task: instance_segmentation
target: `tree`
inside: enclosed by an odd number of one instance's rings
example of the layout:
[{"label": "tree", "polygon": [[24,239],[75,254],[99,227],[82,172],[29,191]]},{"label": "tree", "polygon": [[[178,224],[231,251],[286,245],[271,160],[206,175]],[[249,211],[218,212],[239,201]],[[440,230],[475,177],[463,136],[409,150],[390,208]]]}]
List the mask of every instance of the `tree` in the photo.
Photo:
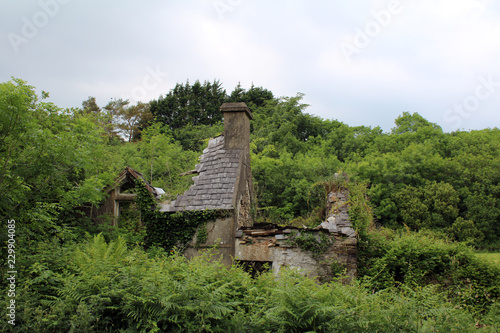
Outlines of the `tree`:
[{"label": "tree", "polygon": [[96,100],[96,98],[91,96],[88,96],[90,97],[86,100],[82,102],[83,112],[87,114],[90,113],[99,113],[103,110],[97,105]]},{"label": "tree", "polygon": [[98,106],[95,97],[90,96],[88,99],[82,102],[82,109],[77,109],[73,112],[78,115],[82,115],[90,117],[94,123],[104,130],[107,136],[111,139],[120,140],[120,138],[116,130],[116,127],[114,123],[114,117],[118,111],[120,100],[111,102],[103,109]]},{"label": "tree", "polygon": [[265,105],[266,102],[274,99],[274,96],[272,92],[262,87],[256,87],[252,84],[248,91],[241,87],[240,82],[238,84],[228,98],[228,102],[245,102],[250,109],[252,110],[257,107],[261,107]]},{"label": "tree", "polygon": [[124,139],[129,142],[140,137],[140,131],[141,133],[140,125],[145,126],[152,120],[152,116],[150,112],[150,107],[149,103],[138,102],[134,105],[128,105],[131,103],[127,100],[117,99],[119,100],[111,100],[105,108],[113,119],[113,123],[116,127],[115,131]]},{"label": "tree", "polygon": [[129,166],[143,173],[145,178],[155,186],[164,189],[168,197],[172,199],[187,190],[192,183],[190,177],[180,177],[179,175],[185,171],[194,169],[198,157],[197,153],[190,151],[183,151],[182,146],[173,139],[171,130],[166,126],[159,123],[155,123],[142,132],[142,137],[140,141],[127,144],[121,147],[120,154],[124,166]]},{"label": "tree", "polygon": [[172,129],[177,129],[185,126],[189,124],[194,125],[212,125],[222,120],[222,114],[219,108],[226,99],[226,93],[219,81],[215,80],[212,84],[206,80],[202,85],[198,80],[191,86],[187,80],[186,84],[177,84],[168,94],[150,102],[150,109],[155,120],[168,126]]},{"label": "tree", "polygon": [[403,112],[403,114],[398,117],[395,121],[396,127],[392,129],[392,134],[415,133],[419,129],[423,127],[430,127],[434,129],[441,129],[438,125],[430,122],[417,113],[410,114],[409,112]]},{"label": "tree", "polygon": [[53,104],[40,101],[35,92],[35,88],[20,79],[13,79],[0,85],[0,124],[1,128],[0,145],[0,219],[16,219],[20,237],[35,239],[50,233],[54,235],[67,235],[68,228],[63,228],[65,221],[61,217],[85,202],[97,203],[103,198],[100,189],[112,180],[112,173],[108,172],[113,164],[106,159],[112,160],[112,153],[105,148],[107,140],[102,129],[95,124],[91,116],[74,113],[59,108]]}]

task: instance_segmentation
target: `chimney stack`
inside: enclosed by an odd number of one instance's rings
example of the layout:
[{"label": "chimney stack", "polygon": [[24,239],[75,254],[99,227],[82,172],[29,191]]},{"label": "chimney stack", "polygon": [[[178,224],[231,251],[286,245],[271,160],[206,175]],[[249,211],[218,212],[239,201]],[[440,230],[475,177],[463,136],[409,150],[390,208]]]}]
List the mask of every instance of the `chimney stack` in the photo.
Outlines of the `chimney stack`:
[{"label": "chimney stack", "polygon": [[249,152],[250,132],[250,121],[253,117],[250,110],[244,102],[238,102],[236,103],[223,103],[220,109],[223,114],[224,122],[224,148],[228,150],[233,149],[241,149]]}]

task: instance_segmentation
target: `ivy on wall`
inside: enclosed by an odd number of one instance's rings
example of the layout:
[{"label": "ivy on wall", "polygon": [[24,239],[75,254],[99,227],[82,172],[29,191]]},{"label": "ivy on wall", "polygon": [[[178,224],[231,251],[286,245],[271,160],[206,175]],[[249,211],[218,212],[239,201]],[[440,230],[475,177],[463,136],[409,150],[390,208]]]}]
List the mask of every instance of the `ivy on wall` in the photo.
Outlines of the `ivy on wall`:
[{"label": "ivy on wall", "polygon": [[202,244],[206,243],[208,237],[207,226],[206,228],[206,223],[204,223],[200,225],[198,229],[198,233],[196,243],[197,246],[199,246]]},{"label": "ivy on wall", "polygon": [[[137,192],[136,203],[141,213],[141,218],[146,228],[145,246],[148,248],[154,246],[160,246],[169,252],[175,247],[185,247],[193,238],[198,227],[206,229],[206,223],[220,218],[224,218],[229,216],[230,210],[213,210],[172,212],[161,212],[157,210],[155,200],[151,194],[146,188],[141,180],[136,181]],[[206,236],[202,236],[206,242]],[[198,245],[202,241],[197,241]]]},{"label": "ivy on wall", "polygon": [[315,234],[315,233],[302,230],[300,233],[296,232],[292,233],[292,234],[286,242],[290,245],[297,246],[303,250],[309,251],[313,254],[313,258],[317,259],[319,257],[329,249],[333,244],[335,240],[329,237],[322,233],[319,234],[319,240]]},{"label": "ivy on wall", "polygon": [[373,211],[368,198],[366,192],[367,185],[363,183],[352,182],[348,182],[347,187],[349,195],[349,199],[347,203],[349,206],[349,218],[353,226],[356,230],[358,235],[358,240],[364,240],[367,236],[368,230],[373,223]]}]

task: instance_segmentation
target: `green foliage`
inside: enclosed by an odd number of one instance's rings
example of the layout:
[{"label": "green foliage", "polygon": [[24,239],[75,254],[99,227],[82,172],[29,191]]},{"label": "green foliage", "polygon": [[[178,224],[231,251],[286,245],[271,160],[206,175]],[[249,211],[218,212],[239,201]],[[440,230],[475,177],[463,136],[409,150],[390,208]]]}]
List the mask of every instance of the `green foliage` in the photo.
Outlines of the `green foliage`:
[{"label": "green foliage", "polygon": [[333,244],[334,240],[323,233],[319,233],[319,235],[315,235],[315,233],[304,230],[298,232],[292,232],[292,233],[287,240],[287,244],[297,246],[303,250],[310,251],[313,255],[313,257],[317,258],[327,251]]},{"label": "green foliage", "polygon": [[[65,239],[62,223],[81,231],[87,228],[72,217],[72,206],[83,204],[94,205],[102,199],[101,192],[95,190],[109,184],[119,170],[128,165],[140,171],[156,186],[164,188],[171,199],[186,190],[190,183],[189,177],[178,177],[179,173],[192,169],[205,141],[223,131],[219,106],[225,101],[245,101],[253,111],[254,119],[251,123],[251,152],[256,200],[259,204],[257,219],[288,224],[291,220],[309,225],[317,223],[322,209],[312,189],[315,184],[327,178],[340,169],[345,170],[354,180],[367,184],[367,191],[377,223],[392,227],[408,226],[413,229],[447,230],[450,236],[482,248],[496,249],[500,243],[500,204],[499,198],[500,129],[487,129],[478,131],[445,133],[437,126],[416,113],[403,112],[395,121],[395,128],[389,133],[383,133],[379,127],[352,127],[335,120],[324,120],[306,113],[307,105],[301,103],[302,95],[277,99],[267,89],[252,86],[248,91],[239,86],[227,96],[219,81],[179,85],[165,96],[150,103],[157,119],[167,126],[153,125],[141,133],[143,140],[135,143],[121,143],[115,132],[117,122],[135,121],[134,114],[125,114],[126,101],[114,100],[101,110],[92,96],[83,103],[83,109],[62,111],[52,104],[39,101],[33,89],[19,79],[2,85],[2,142],[7,149],[1,151],[0,188],[7,196],[0,201],[2,215],[29,221],[35,230],[56,230]],[[467,221],[467,235],[458,233],[463,220]]]},{"label": "green foliage", "polygon": [[167,198],[173,199],[188,189],[191,183],[190,177],[181,177],[180,173],[193,169],[197,161],[198,154],[191,151],[184,151],[179,143],[175,142],[169,129],[157,122],[141,132],[142,141],[131,143],[121,147],[120,153],[123,167],[129,166],[143,173],[146,180],[155,186],[163,189],[166,193]]},{"label": "green foliage", "polygon": [[366,193],[366,185],[362,183],[352,182],[347,182],[345,186],[348,189],[349,199],[348,203],[349,207],[349,218],[358,235],[358,238],[362,243],[365,239],[369,229],[373,224],[373,213],[372,208]]},{"label": "green foliage", "polygon": [[[57,332],[117,332],[121,331],[140,332],[162,331],[175,332],[207,332],[238,331],[239,315],[243,310],[242,301],[250,285],[251,280],[249,276],[235,267],[228,270],[208,252],[194,260],[188,261],[177,253],[169,257],[160,253],[156,257],[148,255],[139,249],[127,249],[125,240],[121,238],[107,244],[101,234],[58,259],[64,264],[65,274],[59,275],[59,282],[55,288],[56,293],[46,291],[35,284],[23,285],[23,298],[28,296],[29,302],[19,302],[17,326],[13,327],[14,331]],[[4,321],[2,325],[4,330],[13,328]],[[51,275],[42,278],[47,281]]]},{"label": "green foliage", "polygon": [[500,268],[500,253],[477,253],[476,255],[482,260],[484,260],[493,264]]},{"label": "green foliage", "polygon": [[104,107],[112,116],[112,121],[115,126],[115,130],[119,136],[129,142],[133,140],[136,141],[141,135],[141,129],[150,122],[152,121],[152,115],[150,111],[150,105],[142,102],[138,102],[134,105],[130,105],[128,100],[117,99],[110,102]]},{"label": "green foliage", "polygon": [[[469,230],[474,239],[467,236],[467,241],[479,247],[496,248],[500,232],[497,221],[500,217],[500,205],[497,199],[500,174],[494,166],[499,163],[498,148],[500,141],[500,130],[496,129],[466,132],[443,133],[440,128],[417,115],[405,114],[397,120],[398,125],[392,133],[378,136],[366,150],[364,156],[353,157],[346,163],[345,170],[356,179],[368,182],[368,194],[374,207],[375,216],[380,224],[391,227],[406,225],[415,230],[425,229],[453,231],[452,225],[460,218],[472,221],[474,226],[469,222]],[[465,236],[452,233],[451,237],[460,238]]]},{"label": "green foliage", "polygon": [[[390,289],[376,293],[371,293],[358,285],[344,286],[337,282],[319,285],[293,271],[284,271],[276,282],[266,280],[266,276],[260,277],[256,283],[268,283],[273,286],[267,289],[267,294],[259,296],[260,306],[258,310],[251,318],[250,331],[261,332],[399,332],[428,332],[462,330],[466,332],[475,332],[475,322],[470,314],[457,308],[447,300],[445,295],[432,286],[427,287]],[[499,319],[496,319],[484,330],[494,332]]]},{"label": "green foliage", "polygon": [[339,262],[335,260],[331,262],[330,266],[333,277],[342,277],[347,275],[346,272],[347,270],[344,264],[339,263]]},{"label": "green foliage", "polygon": [[208,235],[207,230],[206,223],[202,224],[198,227],[198,230],[196,242],[198,246],[202,244],[206,243]]},{"label": "green foliage", "polygon": [[[298,152],[294,154],[285,148],[266,143],[266,139],[255,138],[251,144],[251,153],[253,182],[256,189],[257,200],[264,214],[273,221],[286,223],[294,218],[307,215],[318,207],[312,196],[311,189],[315,183],[332,175],[340,168],[340,163],[336,156],[324,156],[320,150],[312,144],[308,152]],[[300,144],[296,137],[293,141]]]},{"label": "green foliage", "polygon": [[86,203],[96,204],[104,197],[99,189],[110,183],[112,179],[113,164],[106,161],[105,157],[112,159],[114,155],[102,130],[92,120],[90,116],[76,115],[69,110],[63,110],[50,103],[40,101],[35,93],[35,88],[18,79],[0,84],[0,191],[3,195],[0,199],[0,219],[15,219],[21,226],[18,236],[24,241],[40,239],[54,233],[64,240],[74,238],[82,229],[70,217],[78,213],[74,208]]},{"label": "green foliage", "polygon": [[226,93],[219,81],[215,80],[213,83],[206,81],[202,84],[198,80],[191,86],[188,81],[184,84],[178,84],[167,94],[151,102],[150,110],[156,120],[166,125],[172,129],[180,128],[190,124],[195,125],[212,125],[222,120],[222,114],[220,111],[220,107],[226,98]]},{"label": "green foliage", "polygon": [[145,247],[159,246],[163,248],[167,251],[172,251],[174,247],[185,247],[193,238],[197,229],[202,227],[208,221],[226,217],[229,211],[224,210],[186,211],[172,213],[164,212],[159,212],[156,208],[156,203],[153,197],[147,190],[140,180],[136,181],[137,189],[137,196],[135,200],[141,212],[141,218],[146,228]]},{"label": "green foliage", "polygon": [[479,231],[472,220],[466,220],[462,217],[458,217],[452,225],[449,232],[452,237],[456,240],[460,242],[464,242],[472,245],[479,246],[481,241],[484,239],[484,235]]},{"label": "green foliage", "polygon": [[123,207],[120,212],[120,215],[117,222],[118,226],[118,230],[117,231],[119,235],[123,235],[129,244],[144,245],[144,239],[146,235],[146,229],[144,225],[141,220],[140,212],[135,202],[131,202],[128,206]]},{"label": "green foliage", "polygon": [[413,286],[424,286],[428,284],[439,284],[448,295],[458,303],[469,308],[472,312],[483,311],[500,300],[500,273],[499,268],[477,259],[473,251],[465,245],[444,240],[428,232],[422,232],[418,233],[410,232],[397,233],[387,230],[383,233],[373,231],[367,235],[366,241],[370,248],[363,248],[359,258],[359,274],[368,283],[370,287],[378,290],[402,285]]},{"label": "green foliage", "polygon": [[436,124],[430,122],[425,119],[417,113],[410,114],[409,112],[402,112],[404,113],[395,120],[396,127],[392,129],[392,134],[402,135],[408,133],[415,133],[422,129],[429,128],[442,132],[441,128]]},{"label": "green foliage", "polygon": [[[402,113],[391,133],[383,133],[379,127],[352,127],[335,120],[325,120],[305,113],[307,106],[301,103],[302,95],[277,99],[267,89],[252,87],[247,91],[238,86],[228,97],[219,82],[178,85],[172,92],[149,105],[160,124],[150,124],[144,115],[137,124],[137,114],[147,114],[144,104],[134,111],[117,99],[102,110],[91,97],[78,109],[63,110],[37,96],[34,88],[18,78],[0,85],[0,208],[0,218],[17,220],[19,250],[16,307],[18,323],[15,328],[2,321],[2,331],[65,332],[113,331],[230,332],[274,332],[477,331],[499,331],[499,267],[480,261],[466,244],[489,249],[500,249],[500,129],[447,133],[418,114]],[[144,190],[137,203],[144,228],[133,209],[121,216],[120,228],[77,245],[72,243],[86,238],[85,233],[103,229],[82,217],[77,207],[97,205],[103,198],[103,190],[127,164],[141,172],[155,186],[164,188],[171,199],[186,190],[191,180],[177,175],[193,168],[205,140],[222,132],[220,106],[223,101],[245,101],[255,115],[251,125],[251,152],[258,220],[314,225],[324,218],[325,196],[333,174],[341,169],[349,173],[349,216],[358,233],[360,285],[342,286],[336,283],[320,285],[283,268],[280,279],[266,273],[253,280],[237,267],[226,269],[208,253],[189,262],[175,252],[175,246],[185,246],[198,229],[198,243],[204,242],[207,221],[222,217],[226,213],[210,211],[168,214],[156,212],[154,200]],[[299,246],[321,253],[321,242],[304,233],[296,241]],[[124,143],[116,131],[119,122],[128,138],[141,136],[141,141]],[[125,247],[125,243],[147,245],[150,253]],[[373,215],[377,224],[396,229],[373,231]],[[6,250],[4,232],[0,237],[4,259]],[[0,299],[0,307],[6,307],[6,297]],[[405,227],[419,232],[402,231]],[[4,276],[6,265],[0,265]]]},{"label": "green foliage", "polygon": [[[16,326],[12,327],[4,321],[0,325],[2,331],[25,332],[294,332],[448,332],[454,331],[473,332],[483,325],[482,332],[494,332],[500,327],[498,306],[494,305],[482,316],[475,318],[468,312],[455,305],[435,286],[418,287],[403,285],[374,293],[360,284],[345,285],[335,282],[321,285],[291,269],[281,268],[279,278],[270,273],[264,273],[253,279],[238,266],[225,267],[214,257],[218,254],[210,250],[189,261],[176,252],[171,256],[160,250],[148,253],[138,248],[127,248],[124,238],[107,243],[101,234],[72,247],[47,243],[36,256],[36,261],[29,268],[31,278],[21,281]],[[0,306],[5,307],[5,299],[1,298]]]},{"label": "green foliage", "polygon": [[179,142],[182,147],[185,151],[189,150],[199,152],[206,146],[209,139],[216,136],[220,135],[223,131],[223,126],[221,122],[210,125],[197,125],[187,124],[180,128],[173,129],[172,133],[175,140]]},{"label": "green foliage", "polygon": [[256,109],[255,108],[264,106],[268,101],[274,100],[274,96],[272,92],[262,87],[256,87],[252,84],[249,90],[244,90],[241,86],[239,82],[238,84],[228,98],[228,102],[244,102],[252,110]]},{"label": "green foliage", "polygon": [[402,222],[414,230],[418,230],[422,228],[445,228],[450,227],[457,217],[459,211],[458,207],[459,197],[457,193],[451,185],[446,183],[426,182],[426,184],[420,187],[406,186],[392,196],[398,208],[400,217]]},{"label": "green foliage", "polygon": [[269,101],[275,100],[271,91],[260,87],[251,86],[249,90],[243,89],[239,84],[231,94],[227,95],[219,81],[210,82],[206,81],[202,84],[197,80],[194,84],[178,84],[168,94],[150,102],[151,111],[156,121],[168,126],[172,131],[173,137],[180,143],[184,150],[201,151],[207,140],[218,135],[223,131],[222,118],[220,107],[224,102],[245,102],[252,111],[263,106]]}]

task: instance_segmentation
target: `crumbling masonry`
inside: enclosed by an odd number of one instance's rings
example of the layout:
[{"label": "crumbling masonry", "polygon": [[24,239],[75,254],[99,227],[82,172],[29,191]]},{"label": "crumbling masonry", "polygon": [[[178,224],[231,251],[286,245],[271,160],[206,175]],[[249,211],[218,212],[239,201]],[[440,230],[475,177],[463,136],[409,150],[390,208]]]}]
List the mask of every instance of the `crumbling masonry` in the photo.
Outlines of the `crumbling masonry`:
[{"label": "crumbling masonry", "polygon": [[[204,244],[199,244],[196,234],[184,253],[188,258],[198,255],[201,250],[218,244],[221,260],[227,265],[231,265],[235,259],[255,270],[259,270],[263,267],[269,267],[277,274],[282,267],[296,268],[312,277],[317,277],[323,281],[327,281],[343,270],[350,277],[356,276],[357,258],[357,250],[356,235],[349,220],[347,203],[348,193],[342,189],[329,195],[328,219],[318,227],[313,229],[277,226],[273,224],[253,224],[250,212],[253,197],[250,161],[250,122],[253,116],[245,103],[225,103],[220,107],[224,117],[224,131],[222,135],[210,140],[194,170],[188,173],[197,173],[193,179],[194,183],[189,190],[172,202],[163,204],[159,211],[172,212],[190,210],[223,209],[232,212],[226,217],[206,224],[207,236]],[[293,240],[305,235],[316,238],[318,242],[328,240],[330,246],[319,253],[300,247]]]}]

